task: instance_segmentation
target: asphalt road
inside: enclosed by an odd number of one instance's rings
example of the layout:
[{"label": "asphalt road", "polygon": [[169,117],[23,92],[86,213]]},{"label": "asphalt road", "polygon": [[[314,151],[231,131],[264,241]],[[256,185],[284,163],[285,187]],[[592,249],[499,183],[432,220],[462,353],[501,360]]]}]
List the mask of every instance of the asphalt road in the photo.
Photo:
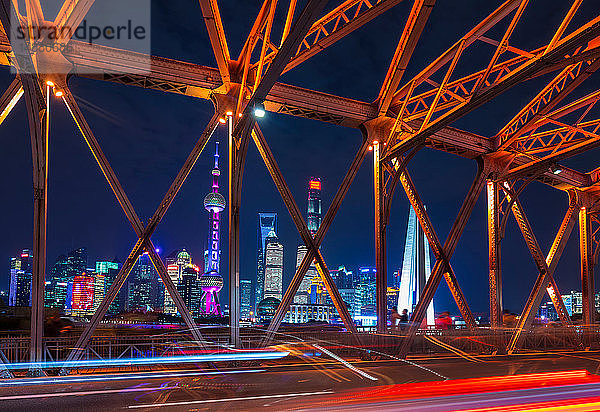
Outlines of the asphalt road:
[{"label": "asphalt road", "polygon": [[575,382],[563,382],[565,386],[511,390],[500,390],[477,394],[459,394],[441,391],[433,397],[406,399],[380,399],[373,395],[378,389],[399,384],[509,375],[582,369],[600,374],[600,354],[585,352],[562,354],[533,354],[510,357],[458,357],[410,358],[409,362],[391,359],[375,361],[361,361],[357,359],[343,359],[334,353],[335,358],[325,354],[313,356],[312,352],[302,351],[282,361],[270,361],[250,366],[218,370],[204,365],[188,365],[186,369],[112,373],[106,376],[94,374],[8,380],[0,382],[0,411],[42,411],[183,410],[250,410],[268,408],[272,410],[337,410],[359,409],[364,410],[411,410],[436,411],[469,409],[516,404],[576,399],[580,402],[591,402],[589,398],[600,397],[600,383],[579,384]]}]

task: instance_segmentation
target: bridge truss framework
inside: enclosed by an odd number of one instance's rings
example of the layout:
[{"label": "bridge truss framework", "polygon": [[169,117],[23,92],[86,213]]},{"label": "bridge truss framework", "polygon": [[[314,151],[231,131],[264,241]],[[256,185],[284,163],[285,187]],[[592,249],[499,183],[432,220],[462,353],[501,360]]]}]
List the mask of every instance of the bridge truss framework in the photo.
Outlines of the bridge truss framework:
[{"label": "bridge truss framework", "polygon": [[[280,304],[263,341],[266,345],[277,331],[305,273],[313,261],[348,331],[357,332],[319,248],[369,150],[373,151],[374,224],[377,295],[378,332],[386,332],[386,234],[393,196],[400,182],[419,220],[436,261],[413,315],[407,335],[398,351],[405,356],[439,284],[444,278],[469,329],[478,327],[450,262],[479,194],[486,189],[488,212],[490,318],[493,329],[502,327],[502,294],[501,243],[509,213],[514,216],[539,273],[514,333],[505,348],[510,352],[518,350],[524,332],[528,329],[544,295],[548,293],[564,325],[572,325],[553,274],[565,245],[576,223],[579,229],[584,324],[595,322],[593,268],[598,259],[600,236],[600,169],[587,173],[560,166],[559,161],[600,146],[600,119],[589,116],[600,97],[600,89],[576,100],[568,96],[600,67],[600,14],[576,29],[569,24],[584,0],[574,0],[549,43],[530,51],[519,48],[509,41],[529,4],[528,0],[507,0],[409,81],[403,77],[436,0],[412,0],[412,5],[384,81],[374,102],[365,102],[277,82],[280,77],[396,5],[403,0],[340,0],[334,9],[324,14],[328,0],[307,0],[301,11],[296,1],[264,0],[238,58],[231,57],[216,0],[198,0],[217,64],[216,68],[85,43],[65,37],[44,42],[70,46],[61,52],[33,51],[29,39],[10,38],[11,24],[78,27],[95,1],[91,0],[66,0],[54,21],[47,21],[39,0],[25,0],[26,10],[19,11],[12,0],[0,0],[0,63],[16,68],[16,78],[0,98],[0,124],[22,97],[27,105],[33,160],[34,228],[30,362],[41,362],[45,268],[49,126],[51,94],[62,99],[139,239],[67,360],[76,361],[84,351],[98,325],[141,253],[147,252],[196,340],[202,345],[202,336],[150,241],[153,234],[220,121],[229,124],[229,252],[230,344],[240,347],[239,244],[239,215],[244,165],[249,142],[255,144],[308,250]],[[212,100],[215,112],[153,216],[145,226],[137,215],[69,88],[68,80],[73,75]],[[362,130],[362,142],[316,235],[312,237],[263,133],[253,118],[254,107],[263,105],[266,110]],[[440,241],[407,168],[411,159],[421,148],[432,148],[477,161],[477,172],[445,242]],[[484,137],[451,127],[452,123],[522,82],[550,73],[554,78],[493,137]],[[569,194],[568,208],[549,253],[544,256],[518,197],[531,181],[538,181]],[[453,74],[466,50],[482,46],[492,48],[493,54],[483,69],[461,78]],[[277,7],[285,7],[286,17],[280,40],[272,35]],[[150,71],[141,67],[149,59]],[[501,38],[491,38],[491,33],[501,33]]]}]

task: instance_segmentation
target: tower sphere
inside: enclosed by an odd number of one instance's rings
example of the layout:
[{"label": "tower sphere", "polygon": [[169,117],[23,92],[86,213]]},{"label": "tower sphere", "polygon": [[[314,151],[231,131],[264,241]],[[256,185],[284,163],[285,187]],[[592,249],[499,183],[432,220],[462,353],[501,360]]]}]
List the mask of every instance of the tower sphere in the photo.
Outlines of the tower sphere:
[{"label": "tower sphere", "polygon": [[204,202],[204,206],[207,211],[212,212],[221,212],[225,209],[226,201],[224,197],[219,193],[213,193],[211,192],[205,197]]},{"label": "tower sphere", "polygon": [[212,272],[208,273],[202,275],[199,279],[199,284],[202,290],[206,292],[213,291],[217,292],[221,290],[223,286],[223,280],[222,276],[216,273]]}]

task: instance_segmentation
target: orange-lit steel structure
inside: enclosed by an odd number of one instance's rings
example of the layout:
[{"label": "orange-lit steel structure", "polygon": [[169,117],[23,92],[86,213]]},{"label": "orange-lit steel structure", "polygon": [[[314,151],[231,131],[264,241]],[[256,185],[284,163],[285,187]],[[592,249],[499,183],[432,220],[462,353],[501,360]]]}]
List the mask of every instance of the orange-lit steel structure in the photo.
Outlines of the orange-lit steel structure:
[{"label": "orange-lit steel structure", "polygon": [[[588,118],[600,96],[600,90],[569,102],[569,95],[600,67],[600,15],[594,16],[583,26],[572,28],[570,22],[584,0],[574,0],[550,42],[532,50],[519,49],[509,41],[529,5],[527,0],[506,0],[411,80],[403,77],[436,0],[414,0],[380,91],[373,102],[365,102],[277,82],[280,77],[403,0],[337,0],[335,8],[323,15],[327,0],[308,0],[300,11],[295,1],[264,0],[238,58],[231,58],[217,0],[198,0],[217,64],[216,68],[85,43],[65,38],[56,41],[70,45],[61,52],[32,51],[27,41],[9,38],[11,22],[77,27],[93,4],[93,0],[66,0],[54,22],[45,21],[40,0],[25,0],[26,10],[11,9],[12,0],[1,0],[0,63],[13,66],[19,74],[0,99],[0,124],[23,95],[25,99],[30,126],[34,171],[34,268],[31,333],[31,362],[41,361],[42,316],[45,261],[48,160],[47,151],[50,99],[53,89],[67,107],[139,239],[68,360],[77,360],[141,252],[147,251],[197,342],[203,339],[154,249],[150,239],[222,117],[229,123],[229,273],[231,313],[230,332],[231,344],[239,347],[239,214],[244,163],[250,140],[255,143],[308,249],[267,331],[266,344],[276,332],[304,276],[313,261],[349,332],[357,331],[338,292],[319,247],[370,148],[373,152],[378,332],[386,331],[386,234],[392,199],[400,182],[430,243],[436,262],[412,316],[412,322],[398,352],[405,355],[442,278],[447,283],[468,328],[478,327],[450,263],[459,239],[482,190],[487,190],[489,257],[490,317],[492,328],[502,327],[502,298],[501,241],[510,210],[514,216],[540,273],[506,350],[517,351],[522,334],[529,327],[545,293],[549,294],[563,323],[571,325],[553,273],[575,223],[579,223],[584,323],[595,322],[593,268],[599,257],[600,170],[586,173],[560,166],[557,162],[600,145],[600,119]],[[135,212],[68,87],[67,74],[213,100],[216,111],[152,218],[145,226]],[[361,129],[364,139],[315,237],[311,236],[266,140],[254,119],[253,108],[264,105],[265,110]],[[406,166],[421,148],[432,148],[477,161],[477,173],[445,242],[439,239]],[[552,73],[553,79],[494,136],[485,137],[451,127],[452,123],[522,82]],[[549,253],[544,257],[518,197],[530,182],[537,180],[569,194],[568,210]],[[489,61],[478,71],[456,79],[454,71],[466,51],[483,44],[494,46]],[[286,7],[281,39],[272,36],[277,8]],[[151,62],[148,73],[140,69],[145,58]]]}]

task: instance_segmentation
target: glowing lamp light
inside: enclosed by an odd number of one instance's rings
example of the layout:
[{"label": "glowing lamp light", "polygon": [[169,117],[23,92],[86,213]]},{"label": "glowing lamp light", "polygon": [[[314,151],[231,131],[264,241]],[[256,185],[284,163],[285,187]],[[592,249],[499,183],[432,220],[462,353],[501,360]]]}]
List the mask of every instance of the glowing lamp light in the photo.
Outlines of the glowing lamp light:
[{"label": "glowing lamp light", "polygon": [[370,145],[368,148],[369,151],[372,151],[373,149],[372,145],[371,147]]},{"label": "glowing lamp light", "polygon": [[242,113],[239,113],[238,116],[240,119],[242,117]]},{"label": "glowing lamp light", "polygon": [[219,121],[221,124],[225,124],[226,123],[226,119],[222,118],[220,118]]},{"label": "glowing lamp light", "polygon": [[554,165],[550,167],[551,172],[555,175],[557,175],[561,173],[562,171],[562,169],[556,165]]},{"label": "glowing lamp light", "polygon": [[376,145],[380,143],[376,140],[375,140],[371,143],[374,145]]},{"label": "glowing lamp light", "polygon": [[227,111],[226,114],[226,116],[233,116],[233,112],[231,111]]},{"label": "glowing lamp light", "polygon": [[262,118],[265,116],[266,112],[262,103],[256,103],[254,109],[254,116],[258,118]]},{"label": "glowing lamp light", "polygon": [[161,249],[157,247],[156,249],[155,247],[155,252],[158,253],[162,252],[161,251]]},{"label": "glowing lamp light", "polygon": [[56,85],[51,81],[50,80],[46,82],[47,86],[52,87],[53,87]]},{"label": "glowing lamp light", "polygon": [[65,94],[61,91],[56,91],[55,94],[56,97],[61,97]]}]

